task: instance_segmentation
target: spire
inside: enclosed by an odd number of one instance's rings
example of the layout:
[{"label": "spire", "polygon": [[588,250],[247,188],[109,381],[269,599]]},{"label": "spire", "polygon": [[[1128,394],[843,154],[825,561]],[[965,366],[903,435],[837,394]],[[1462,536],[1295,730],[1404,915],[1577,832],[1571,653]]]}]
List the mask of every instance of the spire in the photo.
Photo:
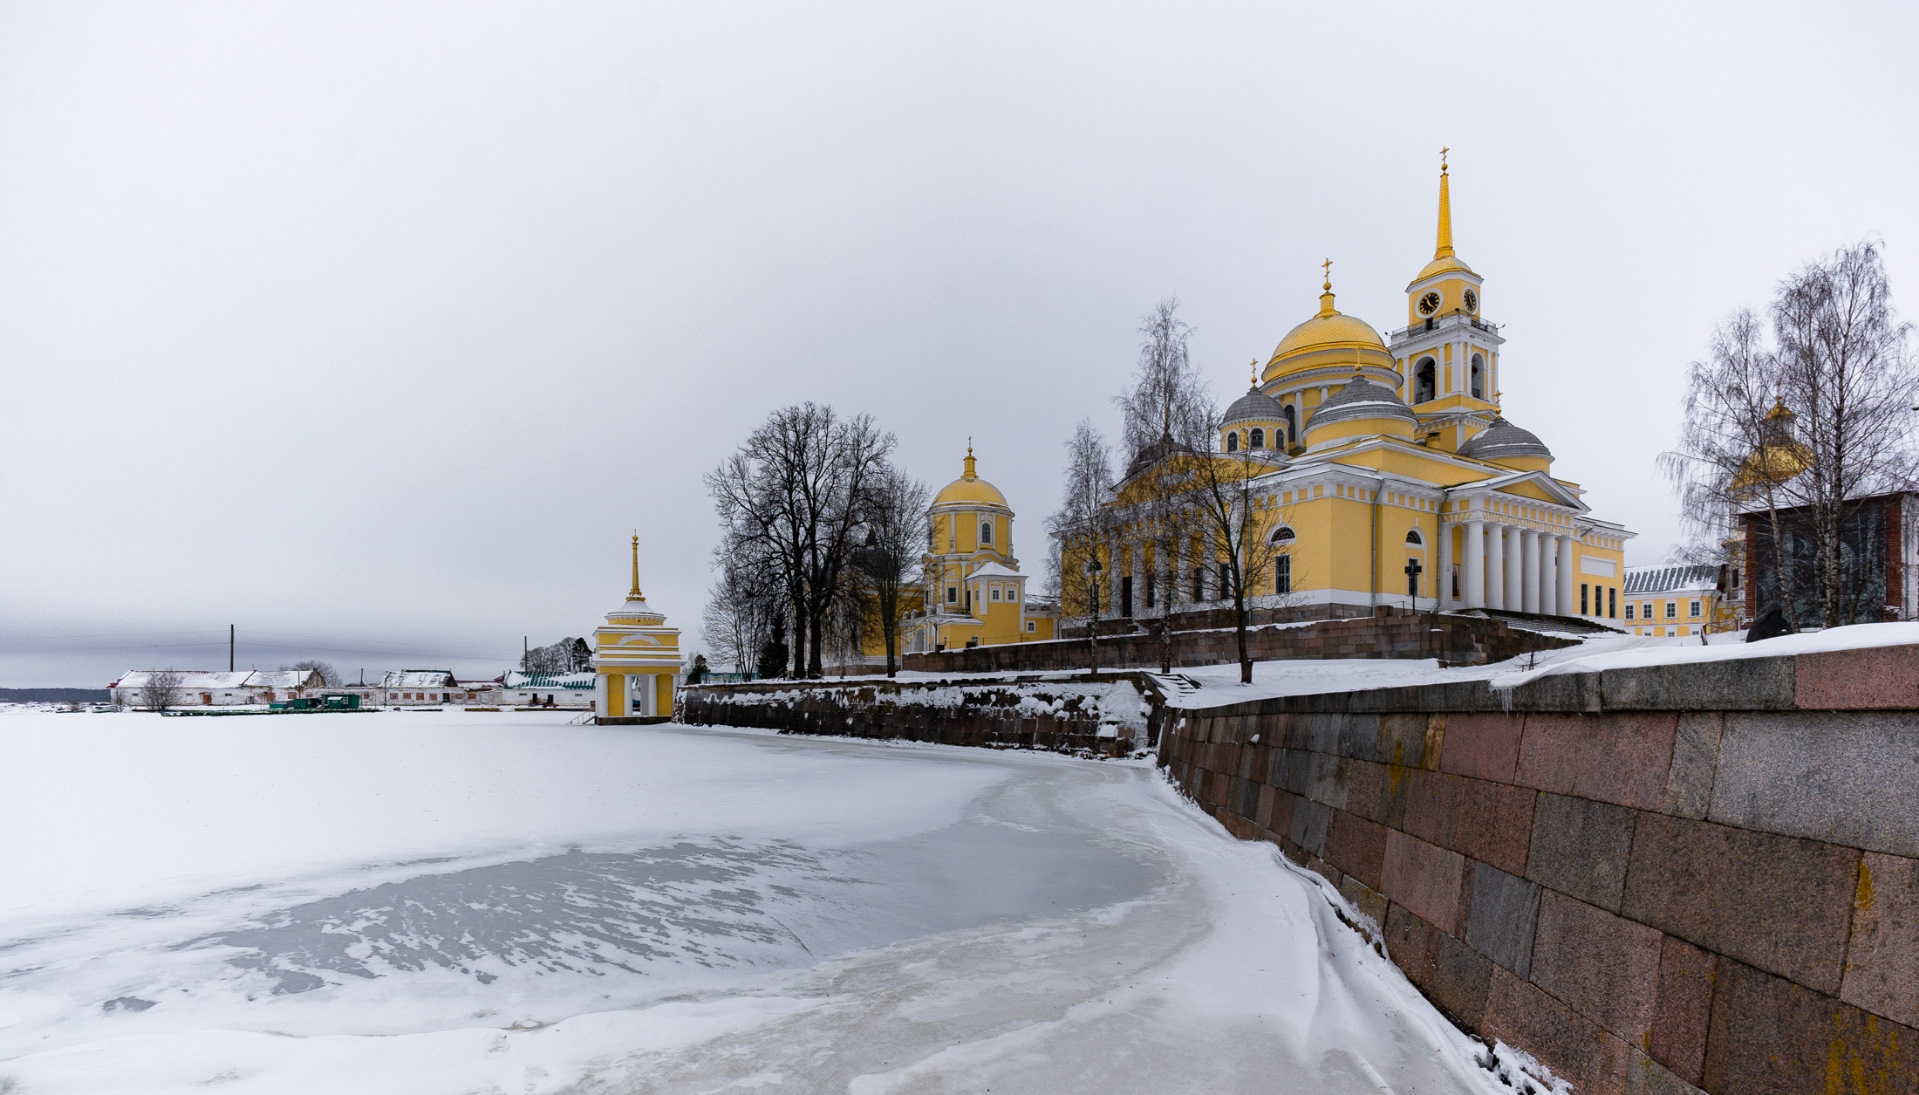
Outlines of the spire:
[{"label": "spire", "polygon": [[1435,259],[1450,257],[1454,255],[1450,207],[1448,167],[1446,157],[1450,149],[1442,148],[1442,172],[1440,181],[1437,237]]},{"label": "spire", "polygon": [[1330,282],[1330,267],[1333,261],[1329,258],[1322,263],[1325,278],[1322,288],[1321,307],[1317,318],[1324,318],[1339,314],[1334,306],[1335,297]]},{"label": "spire", "polygon": [[638,538],[636,532],[632,538],[632,555],[631,588],[628,596],[628,600],[645,600],[638,579]]},{"label": "spire", "polygon": [[971,440],[969,436],[966,456],[964,460],[964,479],[971,480],[976,478],[976,464]]}]

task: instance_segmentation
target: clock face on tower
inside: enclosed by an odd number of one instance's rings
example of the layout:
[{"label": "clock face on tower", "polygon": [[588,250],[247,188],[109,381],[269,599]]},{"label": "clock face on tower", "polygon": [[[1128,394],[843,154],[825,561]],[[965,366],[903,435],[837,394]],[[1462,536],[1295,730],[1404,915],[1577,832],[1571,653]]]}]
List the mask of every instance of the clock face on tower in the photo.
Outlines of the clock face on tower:
[{"label": "clock face on tower", "polygon": [[1420,298],[1417,305],[1419,312],[1423,315],[1429,316],[1438,310],[1441,302],[1440,294],[1436,291],[1429,291]]},{"label": "clock face on tower", "polygon": [[1468,312],[1475,312],[1478,304],[1478,299],[1475,291],[1471,289],[1466,289],[1463,295],[1463,302],[1465,307]]}]

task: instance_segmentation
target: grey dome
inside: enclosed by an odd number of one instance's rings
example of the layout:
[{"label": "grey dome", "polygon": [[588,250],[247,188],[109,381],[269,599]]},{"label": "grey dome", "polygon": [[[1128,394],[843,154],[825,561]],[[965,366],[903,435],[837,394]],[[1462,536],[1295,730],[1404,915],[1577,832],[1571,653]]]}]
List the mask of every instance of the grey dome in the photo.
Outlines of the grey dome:
[{"label": "grey dome", "polygon": [[1251,421],[1284,422],[1284,411],[1282,405],[1276,400],[1255,388],[1249,391],[1229,406],[1222,421],[1223,426],[1240,422]]},{"label": "grey dome", "polygon": [[1476,459],[1495,462],[1516,458],[1542,458],[1550,461],[1554,456],[1535,435],[1510,423],[1502,417],[1496,417],[1490,427],[1465,443],[1457,450],[1460,455]]},{"label": "grey dome", "polygon": [[1358,419],[1396,418],[1413,425],[1417,425],[1417,416],[1393,389],[1367,381],[1363,376],[1355,376],[1345,387],[1315,408],[1308,420],[1306,428],[1309,432],[1321,426]]}]

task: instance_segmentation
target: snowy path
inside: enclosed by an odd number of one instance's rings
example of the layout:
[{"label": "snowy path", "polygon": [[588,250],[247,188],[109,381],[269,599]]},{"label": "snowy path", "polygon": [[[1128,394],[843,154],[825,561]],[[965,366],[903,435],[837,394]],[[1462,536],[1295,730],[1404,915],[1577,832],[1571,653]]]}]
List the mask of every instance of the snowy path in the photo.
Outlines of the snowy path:
[{"label": "snowy path", "polygon": [[779,737],[743,731],[568,727],[549,717],[454,713],[195,720],[42,714],[0,717],[0,879],[0,1092],[507,1092],[1442,1092],[1499,1090],[1465,1041],[1337,919],[1316,880],[1281,864],[1271,848],[1234,841],[1175,797],[1151,768],[1028,754]]}]

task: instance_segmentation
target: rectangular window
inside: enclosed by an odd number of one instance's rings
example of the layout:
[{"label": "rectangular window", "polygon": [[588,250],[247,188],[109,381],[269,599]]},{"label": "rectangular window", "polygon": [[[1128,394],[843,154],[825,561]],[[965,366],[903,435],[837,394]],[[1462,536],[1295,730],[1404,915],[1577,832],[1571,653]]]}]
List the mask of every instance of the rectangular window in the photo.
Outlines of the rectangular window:
[{"label": "rectangular window", "polygon": [[958,598],[957,588],[949,585],[946,590],[946,599],[947,603],[952,604],[957,602]]},{"label": "rectangular window", "polygon": [[1665,606],[1666,610],[1665,615],[1667,619],[1677,619],[1677,601],[1668,601]]},{"label": "rectangular window", "polygon": [[1201,568],[1195,567],[1192,574],[1192,600],[1197,603],[1205,601],[1205,571]]},{"label": "rectangular window", "polygon": [[1618,618],[1617,587],[1607,587],[1607,615],[1611,618]]},{"label": "rectangular window", "polygon": [[1291,559],[1289,554],[1282,554],[1275,559],[1275,589],[1277,593],[1286,594],[1292,592],[1291,577]]},{"label": "rectangular window", "polygon": [[1689,614],[1691,618],[1697,618],[1701,616],[1702,602],[1696,599],[1690,602],[1689,607]]},{"label": "rectangular window", "polygon": [[1626,606],[1626,610],[1625,619],[1629,621],[1634,620],[1634,605],[1629,602]]},{"label": "rectangular window", "polygon": [[995,602],[1001,601],[1001,587],[994,585],[991,589],[990,599]]},{"label": "rectangular window", "polygon": [[1580,615],[1591,615],[1590,609],[1589,594],[1590,586],[1586,583],[1582,583],[1580,587]]},{"label": "rectangular window", "polygon": [[1026,621],[1025,628],[1026,632],[1031,633],[1036,633],[1036,621]]},{"label": "rectangular window", "polygon": [[1156,599],[1156,573],[1148,573],[1145,577],[1145,605],[1149,608],[1155,607]]}]

